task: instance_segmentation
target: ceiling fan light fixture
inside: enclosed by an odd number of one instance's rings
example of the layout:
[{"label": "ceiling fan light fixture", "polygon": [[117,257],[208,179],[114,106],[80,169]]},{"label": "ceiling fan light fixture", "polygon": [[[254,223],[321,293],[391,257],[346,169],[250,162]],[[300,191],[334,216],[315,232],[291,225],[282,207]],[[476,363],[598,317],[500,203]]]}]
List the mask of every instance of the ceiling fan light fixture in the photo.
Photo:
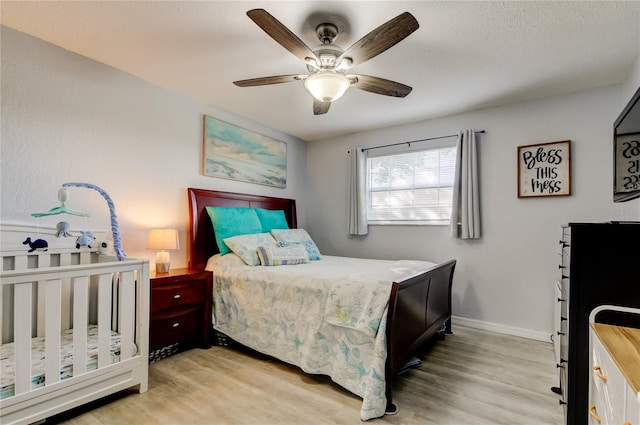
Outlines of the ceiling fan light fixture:
[{"label": "ceiling fan light fixture", "polygon": [[340,98],[350,86],[351,82],[344,74],[337,73],[333,71],[321,71],[306,78],[304,82],[304,86],[314,98],[323,102],[331,102]]}]

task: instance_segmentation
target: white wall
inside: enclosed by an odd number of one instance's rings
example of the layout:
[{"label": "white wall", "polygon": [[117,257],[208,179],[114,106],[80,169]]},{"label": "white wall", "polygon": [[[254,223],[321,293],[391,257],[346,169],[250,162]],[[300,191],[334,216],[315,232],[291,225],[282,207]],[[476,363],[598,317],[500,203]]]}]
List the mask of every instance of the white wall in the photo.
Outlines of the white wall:
[{"label": "white wall", "polygon": [[621,101],[621,110],[629,101],[635,93],[640,87],[640,36],[638,39],[638,51],[637,58],[632,69],[629,74],[626,81],[623,86],[622,96]]},{"label": "white wall", "polygon": [[[640,200],[617,205],[612,202],[612,124],[622,108],[620,102],[622,86],[613,86],[584,92],[520,104],[489,109],[310,143],[308,149],[309,189],[313,196],[309,205],[309,231],[323,253],[328,254],[392,259],[406,258],[442,261],[453,258],[458,260],[453,287],[453,315],[508,328],[515,333],[547,335],[552,331],[553,283],[558,277],[560,226],[571,221],[640,220]],[[483,238],[477,241],[450,240],[447,227],[405,226],[370,226],[370,235],[364,237],[347,237],[347,150],[356,145],[366,147],[456,133],[463,128],[485,129],[487,133],[479,136]],[[516,146],[572,139],[572,195],[568,197],[517,199]]]},{"label": "white wall", "polygon": [[[69,221],[74,229],[109,229],[108,205],[96,191],[70,187],[71,199],[66,205],[74,210],[91,213],[90,219],[65,215],[33,219],[29,213],[46,211],[58,205],[57,190],[65,182],[88,182],[103,188],[112,198],[116,206],[124,247],[129,257],[149,258],[154,263],[155,253],[145,249],[148,229],[154,227],[178,227],[180,234],[181,250],[172,254],[172,267],[186,266],[188,218],[187,187],[193,187],[294,198],[298,201],[299,223],[305,225],[306,163],[306,142],[207,105],[195,102],[128,74],[2,26],[1,76],[2,112],[0,157],[1,176],[0,222],[54,226],[60,220]],[[202,133],[204,113],[288,142],[288,177],[286,190],[202,176]]]}]

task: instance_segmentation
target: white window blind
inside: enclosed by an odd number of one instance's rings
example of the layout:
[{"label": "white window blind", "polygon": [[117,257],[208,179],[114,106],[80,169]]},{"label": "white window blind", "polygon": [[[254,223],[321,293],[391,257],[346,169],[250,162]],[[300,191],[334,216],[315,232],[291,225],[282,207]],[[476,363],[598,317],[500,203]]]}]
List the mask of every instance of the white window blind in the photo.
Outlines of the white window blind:
[{"label": "white window blind", "polygon": [[456,156],[456,146],[446,146],[367,158],[367,215],[369,224],[416,224],[447,225],[450,221],[452,202],[452,190],[454,179]]}]

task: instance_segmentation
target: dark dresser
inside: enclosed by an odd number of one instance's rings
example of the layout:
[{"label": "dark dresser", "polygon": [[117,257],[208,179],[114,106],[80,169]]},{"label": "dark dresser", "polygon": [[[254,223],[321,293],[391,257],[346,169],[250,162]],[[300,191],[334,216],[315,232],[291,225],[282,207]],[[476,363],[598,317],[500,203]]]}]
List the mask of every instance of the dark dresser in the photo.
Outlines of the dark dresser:
[{"label": "dark dresser", "polygon": [[[591,378],[589,367],[589,316],[594,307],[606,304],[640,308],[640,223],[611,222],[607,223],[571,223],[562,227],[561,247],[560,280],[556,324],[556,330],[559,346],[558,368],[559,372],[559,387],[553,389],[560,394],[560,403],[564,406],[566,425],[583,425],[588,423],[589,382]],[[638,316],[610,312],[598,314],[598,322],[640,327]]]}]

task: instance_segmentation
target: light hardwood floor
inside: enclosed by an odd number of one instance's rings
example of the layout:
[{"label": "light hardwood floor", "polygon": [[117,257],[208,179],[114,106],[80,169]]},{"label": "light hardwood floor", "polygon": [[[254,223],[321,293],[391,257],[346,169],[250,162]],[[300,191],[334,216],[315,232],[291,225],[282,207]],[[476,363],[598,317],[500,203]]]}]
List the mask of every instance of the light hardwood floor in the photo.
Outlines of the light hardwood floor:
[{"label": "light hardwood floor", "polygon": [[[240,424],[262,425],[305,424],[358,424],[361,399],[333,384],[328,378],[304,374],[299,369],[260,355],[224,347],[214,347],[207,350],[196,349],[175,355],[150,365],[148,393],[140,394],[129,391],[48,420],[47,423],[84,424]],[[443,341],[438,341],[420,357],[424,362],[421,368],[409,371],[396,381],[394,400],[400,407],[398,414],[368,421],[373,424],[470,425],[493,424],[562,424],[562,410],[550,388],[558,384],[552,345],[546,343],[467,328],[458,327]]]}]

